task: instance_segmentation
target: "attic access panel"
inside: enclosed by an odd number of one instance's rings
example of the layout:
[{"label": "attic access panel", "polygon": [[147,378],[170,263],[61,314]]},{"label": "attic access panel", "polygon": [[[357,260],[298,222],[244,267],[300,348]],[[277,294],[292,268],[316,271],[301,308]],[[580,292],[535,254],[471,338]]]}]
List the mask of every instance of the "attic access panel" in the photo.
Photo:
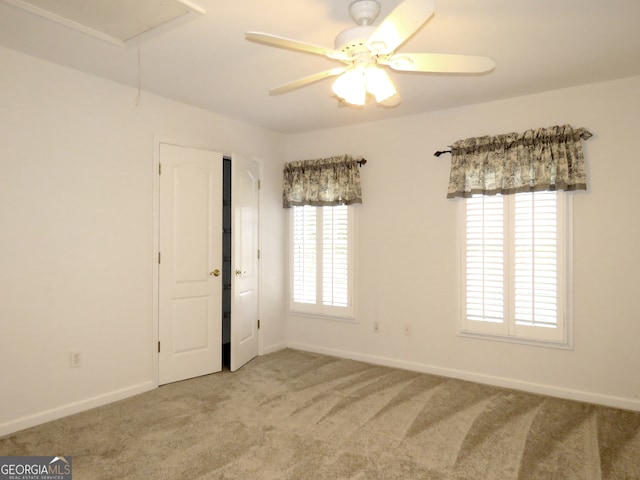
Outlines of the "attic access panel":
[{"label": "attic access panel", "polygon": [[120,46],[126,46],[131,43],[139,41],[151,33],[155,33],[204,14],[204,10],[186,0],[30,0],[0,0],[22,9]]}]

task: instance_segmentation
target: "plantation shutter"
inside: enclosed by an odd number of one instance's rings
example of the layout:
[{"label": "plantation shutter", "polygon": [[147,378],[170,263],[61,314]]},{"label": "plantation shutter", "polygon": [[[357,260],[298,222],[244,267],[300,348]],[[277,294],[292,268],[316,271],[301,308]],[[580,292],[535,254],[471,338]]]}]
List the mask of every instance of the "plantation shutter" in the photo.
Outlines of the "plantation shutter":
[{"label": "plantation shutter", "polygon": [[533,326],[556,327],[558,316],[558,245],[557,196],[555,192],[536,192],[535,194],[525,193],[515,195],[514,200],[515,227],[514,238],[514,315],[516,324]]},{"label": "plantation shutter", "polygon": [[293,242],[292,291],[293,301],[297,303],[310,304],[316,304],[317,282],[317,216],[316,207],[310,206],[299,206],[293,208]]},{"label": "plantation shutter", "polygon": [[561,294],[561,275],[564,252],[564,233],[561,227],[563,213],[557,192],[525,192],[507,196],[490,196],[476,195],[466,200],[465,235],[465,305],[464,330],[477,332],[555,341],[562,340],[564,324],[562,315]]},{"label": "plantation shutter", "polygon": [[322,271],[323,275],[323,304],[329,306],[348,307],[349,302],[348,279],[348,211],[345,205],[331,207],[323,207]]},{"label": "plantation shutter", "polygon": [[468,320],[484,321],[500,323],[504,321],[505,281],[504,210],[503,197],[476,195],[466,200],[466,311]]},{"label": "plantation shutter", "polygon": [[292,309],[309,313],[346,317],[352,316],[350,266],[350,216],[349,207],[345,205],[320,207],[308,206],[292,206],[292,263],[291,267]]}]

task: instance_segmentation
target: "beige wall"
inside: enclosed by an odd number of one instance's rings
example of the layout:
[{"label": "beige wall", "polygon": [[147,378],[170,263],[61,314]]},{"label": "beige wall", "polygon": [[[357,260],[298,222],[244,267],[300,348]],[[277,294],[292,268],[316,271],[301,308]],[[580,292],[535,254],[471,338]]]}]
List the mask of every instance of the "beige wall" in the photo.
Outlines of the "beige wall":
[{"label": "beige wall", "polygon": [[[640,347],[640,312],[638,308],[640,257],[640,200],[632,191],[640,176],[640,162],[634,146],[640,127],[640,77],[620,80],[386,121],[296,135],[287,137],[287,160],[298,160],[347,153],[364,156],[369,162],[362,170],[364,205],[359,207],[357,289],[359,312],[357,324],[289,316],[288,341],[290,346],[382,363],[640,410]],[[433,153],[462,138],[524,130],[566,123],[589,129],[595,136],[585,143],[590,190],[574,194],[574,349],[569,351],[457,337],[456,328],[459,312],[458,237],[457,210],[462,201],[446,199],[450,156],[433,157]],[[401,332],[404,324],[411,324],[412,334],[409,338]],[[373,320],[380,322],[381,333],[373,333]]]},{"label": "beige wall", "polygon": [[[640,174],[640,164],[631,150],[640,125],[640,77],[387,121],[287,137],[145,93],[136,106],[136,90],[0,48],[0,294],[0,435],[155,387],[153,331],[153,148],[156,135],[229,154],[239,152],[262,160],[261,220],[261,352],[270,352],[285,345],[614,405],[640,410],[639,348],[640,318],[637,308],[640,230],[639,200],[624,192]],[[595,135],[585,144],[590,180],[589,192],[575,194],[575,349],[567,351],[462,338],[456,335],[458,299],[457,210],[460,202],[445,199],[450,157],[434,158],[432,153],[463,137],[523,130],[562,123],[588,127]],[[357,273],[359,309],[358,324],[286,316],[286,217],[281,206],[281,169],[283,161],[346,153],[363,156],[370,161],[362,170],[365,203],[358,211]],[[84,365],[77,369],[69,369],[69,351],[82,349]],[[403,336],[402,325],[411,324],[412,336]],[[372,321],[379,321],[382,332],[373,334]]]},{"label": "beige wall", "polygon": [[[271,227],[261,233],[262,263],[269,280],[260,299],[262,327],[261,350],[270,351],[285,343],[284,298],[282,294],[284,255],[280,179],[285,143],[281,135],[145,93],[136,106],[136,90],[0,48],[0,296],[0,435],[28,426],[155,387],[152,288],[154,137],[159,136],[229,154],[239,152],[262,160],[261,221]],[[69,352],[76,349],[83,351],[83,367],[69,368]]]}]

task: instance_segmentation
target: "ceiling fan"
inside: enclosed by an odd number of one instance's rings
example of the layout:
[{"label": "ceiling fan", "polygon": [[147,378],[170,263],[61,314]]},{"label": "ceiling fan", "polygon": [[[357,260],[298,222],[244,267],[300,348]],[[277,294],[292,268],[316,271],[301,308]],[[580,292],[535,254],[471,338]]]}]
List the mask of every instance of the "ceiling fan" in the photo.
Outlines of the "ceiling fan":
[{"label": "ceiling fan", "polygon": [[366,103],[368,96],[373,96],[378,104],[385,106],[397,106],[400,102],[400,97],[387,73],[379,66],[387,66],[396,71],[442,73],[483,73],[495,68],[495,61],[489,57],[479,56],[422,53],[395,53],[396,49],[402,45],[433,15],[435,8],[433,0],[403,0],[377,27],[372,25],[380,12],[380,4],[374,0],[355,0],[350,4],[349,12],[356,25],[339,33],[335,40],[335,49],[327,48],[274,35],[257,32],[245,32],[246,40],[325,56],[342,62],[346,65],[310,75],[276,87],[268,91],[272,95],[282,94],[332,76],[338,76],[332,87],[334,94],[347,104],[361,106]]}]

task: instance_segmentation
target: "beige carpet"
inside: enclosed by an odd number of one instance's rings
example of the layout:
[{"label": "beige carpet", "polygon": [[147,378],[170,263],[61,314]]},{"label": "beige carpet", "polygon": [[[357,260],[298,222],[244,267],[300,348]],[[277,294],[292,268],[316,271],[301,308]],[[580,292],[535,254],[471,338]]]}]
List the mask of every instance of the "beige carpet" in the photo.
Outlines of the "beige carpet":
[{"label": "beige carpet", "polygon": [[285,350],[253,360],[236,373],[225,372],[165,386],[138,396],[17,433],[0,439],[0,455],[72,455],[74,480],[95,479],[359,479],[507,480],[511,479],[572,480],[585,479],[640,480],[640,414],[540,396],[434,376],[291,350]]}]

